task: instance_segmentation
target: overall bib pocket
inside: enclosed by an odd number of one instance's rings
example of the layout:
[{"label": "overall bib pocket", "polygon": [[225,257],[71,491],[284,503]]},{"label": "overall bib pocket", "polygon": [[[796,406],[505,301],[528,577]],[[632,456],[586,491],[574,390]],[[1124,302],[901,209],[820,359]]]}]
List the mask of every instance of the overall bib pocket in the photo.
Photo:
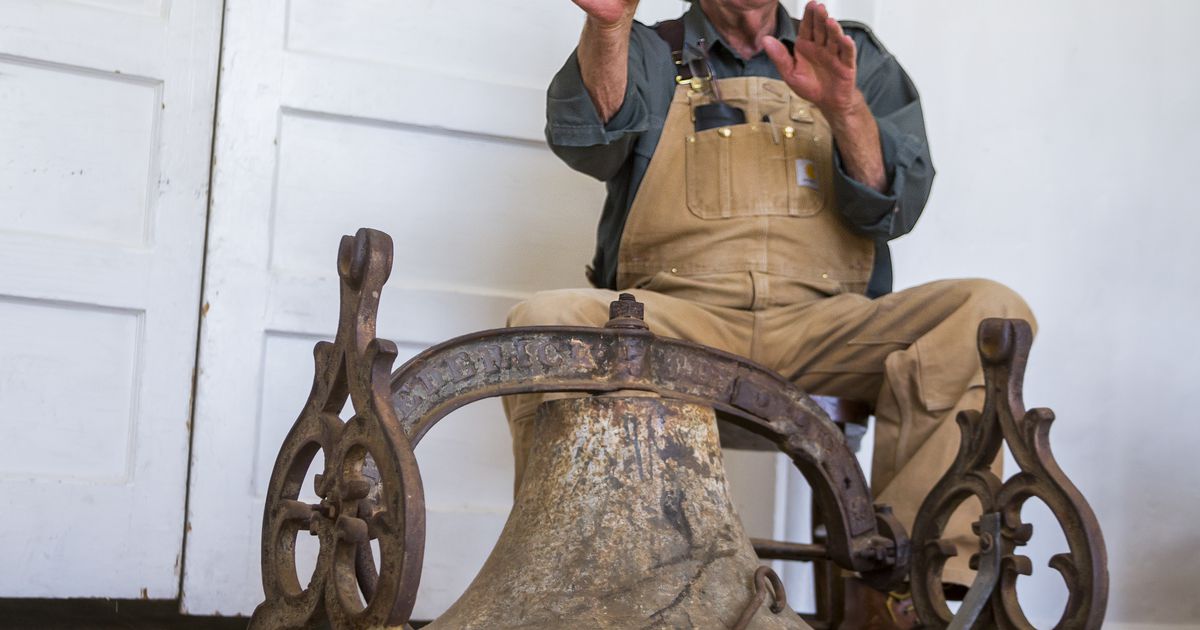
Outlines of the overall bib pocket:
[{"label": "overall bib pocket", "polygon": [[710,129],[688,135],[686,139],[685,162],[688,210],[697,217],[710,220],[743,217],[770,216],[810,217],[819,214],[826,206],[831,187],[832,155],[821,155],[816,150],[821,148],[814,132],[815,122],[810,118],[807,122],[796,120],[785,126],[762,122]]},{"label": "overall bib pocket", "polygon": [[790,115],[791,122],[783,128],[783,143],[786,153],[786,163],[788,171],[789,191],[788,206],[790,215],[800,217],[816,216],[832,202],[832,143],[827,139],[823,145],[821,138],[830,138],[828,129],[816,121],[808,107],[793,103]]}]

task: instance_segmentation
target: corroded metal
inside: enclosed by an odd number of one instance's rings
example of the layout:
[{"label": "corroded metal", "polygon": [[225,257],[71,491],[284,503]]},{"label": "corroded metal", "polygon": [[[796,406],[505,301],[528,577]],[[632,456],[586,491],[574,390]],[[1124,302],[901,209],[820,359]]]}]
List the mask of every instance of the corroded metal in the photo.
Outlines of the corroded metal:
[{"label": "corroded metal", "polygon": [[755,595],[745,608],[742,614],[734,625],[732,630],[747,630],[760,613],[763,604],[769,595],[772,597],[773,601],[769,608],[770,612],[778,615],[787,609],[787,603],[786,592],[781,580],[774,570],[767,566],[759,566],[754,575]]},{"label": "corroded metal", "polygon": [[[807,395],[775,373],[746,359],[683,341],[657,337],[646,329],[639,304],[627,295],[613,304],[611,322],[604,328],[564,327],[511,328],[471,334],[428,349],[391,374],[396,346],[374,335],[378,301],[391,266],[391,240],[386,234],[366,229],[343,239],[337,260],[341,284],[341,311],[335,343],[317,343],[315,382],[306,404],[280,450],[269,485],[263,523],[262,563],[265,600],[254,612],[253,628],[299,628],[326,618],[334,628],[403,627],[414,605],[423,560],[425,509],[421,478],[412,450],[436,423],[459,407],[483,398],[529,392],[582,392],[597,395],[624,390],[648,391],[672,405],[688,403],[714,409],[726,420],[773,443],[790,457],[811,484],[828,533],[822,546],[777,548],[781,554],[822,556],[884,590],[908,576],[910,541],[888,509],[874,506],[863,475],[841,432]],[[999,586],[988,592],[987,603],[964,628],[992,619],[1001,628],[1027,628],[1015,598],[1016,575],[1028,572],[1028,560],[1012,552],[1030,538],[1030,527],[1020,522],[1020,506],[1031,495],[1043,499],[1064,525],[1072,553],[1056,557],[1051,565],[1063,572],[1073,595],[1062,624],[1070,628],[1096,628],[1102,618],[1107,585],[1103,541],[1087,504],[1054,463],[1045,437],[1052,415],[1043,409],[1025,413],[1020,400],[1020,385],[1030,334],[1024,322],[988,320],[980,333],[989,391],[984,412],[959,416],[965,434],[958,459],[918,514],[913,596],[936,628],[949,623],[938,578],[945,555],[938,538],[952,509],[973,493],[1002,518]],[[312,581],[304,587],[296,577],[295,544],[297,535],[314,535],[321,544]],[[1010,443],[1023,472],[1003,485],[987,469],[1004,439]],[[297,498],[317,453],[324,455],[324,470],[312,480],[320,502],[310,505]],[[722,612],[736,616],[765,584],[748,578],[740,583],[747,597]],[[349,399],[354,415],[345,421],[339,415]],[[377,567],[371,544],[380,549]],[[995,577],[983,564],[984,578]]]},{"label": "corroded metal", "polygon": [[[809,398],[820,407],[832,421],[840,427],[852,452],[859,452],[861,445],[861,441],[866,433],[872,409],[869,404],[837,397],[812,394]],[[774,443],[760,436],[745,430],[719,417],[718,425],[722,447],[729,449],[774,452],[778,450]]]},{"label": "corroded metal", "polygon": [[[1019,576],[1032,574],[1032,562],[1016,552],[1032,538],[1032,526],[1021,520],[1021,509],[1029,498],[1042,499],[1058,520],[1068,543],[1069,553],[1055,555],[1048,565],[1061,573],[1070,595],[1057,629],[1092,629],[1101,627],[1106,608],[1108,583],[1106,550],[1099,525],[1086,500],[1058,466],[1049,446],[1049,429],[1055,414],[1043,408],[1026,411],[1022,397],[1024,373],[1033,335],[1028,323],[1020,320],[987,319],[979,327],[979,344],[985,372],[986,398],[983,411],[964,411],[956,418],[963,434],[957,459],[924,501],[914,524],[912,594],[919,616],[928,627],[1031,629],[1017,598],[1016,583]],[[954,553],[953,547],[939,538],[955,509],[972,495],[981,501],[984,515],[976,528],[980,539],[980,554],[971,559],[979,575],[957,617],[951,615],[942,592],[941,571],[946,559]],[[1021,471],[1003,483],[989,468],[1006,442]]]},{"label": "corroded metal", "polygon": [[982,618],[989,599],[999,581],[1002,549],[997,542],[1001,534],[1001,521],[999,513],[984,514],[979,521],[980,549],[976,566],[978,570],[977,577],[946,630],[966,630],[974,626]]},{"label": "corroded metal", "polygon": [[750,539],[760,559],[771,560],[807,561],[829,559],[827,548],[824,544],[807,544],[756,538]]},{"label": "corroded metal", "polygon": [[786,604],[781,584],[772,589],[744,532],[729,496],[713,410],[704,406],[656,397],[620,394],[556,400],[542,405],[532,427],[538,437],[529,454],[527,473],[504,528],[492,552],[464,594],[428,630],[489,630],[507,628],[584,628],[593,629],[660,628],[784,630],[808,627]]},{"label": "corroded metal", "polygon": [[[337,629],[406,624],[411,612],[419,580],[424,542],[424,501],[413,449],[430,428],[456,408],[486,397],[538,391],[610,392],[620,390],[641,390],[714,408],[730,421],[776,443],[812,482],[830,530],[827,554],[843,567],[870,575],[891,576],[902,570],[907,543],[901,532],[880,536],[865,479],[839,430],[805,394],[773,372],[747,360],[695,344],[656,337],[645,326],[637,303],[626,295],[613,306],[613,319],[606,328],[541,327],[494,330],[461,337],[424,351],[389,376],[395,346],[374,336],[379,296],[390,271],[391,242],[385,233],[361,229],[353,239],[345,237],[339,252],[342,303],[336,342],[317,344],[317,375],[308,402],[282,447],[273,472],[264,515],[263,576],[266,601],[255,611],[254,627],[303,627],[324,615]],[[308,532],[321,542],[312,583],[303,588],[295,576],[295,537]],[[321,503],[312,506],[297,500],[308,467],[319,450],[325,457],[325,471],[314,480]],[[355,415],[344,423],[338,414],[349,398]],[[380,544],[379,571],[370,551],[370,541]]]},{"label": "corroded metal", "polygon": [[896,573],[896,540],[878,536],[875,513],[863,474],[839,430],[809,397],[779,375],[744,358],[680,340],[657,337],[648,330],[623,324],[607,327],[532,327],[487,331],[454,339],[425,351],[400,368],[392,377],[393,405],[405,431],[414,447],[431,427],[453,410],[481,398],[527,392],[600,392],[639,390],[707,405],[720,411],[726,420],[773,441],[811,481],[829,531],[829,556],[845,568],[874,575]]},{"label": "corroded metal", "polygon": [[[337,258],[342,291],[340,323],[335,343],[319,342],[314,349],[316,368],[313,387],[300,415],[283,442],[269,483],[263,520],[262,575],[266,599],[254,612],[251,628],[304,628],[325,616],[337,627],[367,627],[406,621],[413,607],[422,561],[425,518],[409,518],[424,513],[423,492],[416,460],[391,406],[387,381],[397,352],[393,343],[374,336],[379,293],[390,274],[392,255],[391,238],[380,232],[362,229],[353,237],[343,237]],[[295,545],[297,535],[315,535],[321,544],[311,582],[303,587],[296,576]],[[311,505],[297,500],[308,469],[319,451],[324,455],[324,470],[312,480],[321,503]],[[381,571],[364,572],[361,560],[373,539],[381,550]],[[371,493],[374,480],[364,475],[363,468],[368,456],[372,458],[372,475],[386,480],[383,492]],[[349,398],[355,415],[345,423],[338,415]]]}]

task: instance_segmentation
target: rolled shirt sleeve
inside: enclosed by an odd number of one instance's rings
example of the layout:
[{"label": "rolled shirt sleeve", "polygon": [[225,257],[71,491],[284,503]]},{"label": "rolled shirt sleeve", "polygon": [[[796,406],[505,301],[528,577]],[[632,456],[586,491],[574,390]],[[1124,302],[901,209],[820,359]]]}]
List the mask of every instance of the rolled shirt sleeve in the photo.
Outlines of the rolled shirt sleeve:
[{"label": "rolled shirt sleeve", "polygon": [[835,152],[834,185],[840,211],[851,226],[860,232],[885,241],[906,234],[913,228],[923,209],[930,193],[935,172],[931,160],[919,96],[915,87],[903,69],[864,26],[853,24],[847,29],[858,45],[859,86],[878,124],[884,164],[890,188],[882,194],[847,175],[840,154]]}]

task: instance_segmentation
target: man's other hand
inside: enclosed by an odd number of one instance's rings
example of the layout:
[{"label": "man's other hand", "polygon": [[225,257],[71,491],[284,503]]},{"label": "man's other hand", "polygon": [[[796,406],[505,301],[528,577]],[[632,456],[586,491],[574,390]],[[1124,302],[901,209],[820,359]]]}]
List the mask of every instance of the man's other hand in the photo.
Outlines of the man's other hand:
[{"label": "man's other hand", "polygon": [[890,184],[883,160],[878,125],[856,83],[857,50],[853,39],[845,34],[839,23],[830,17],[824,5],[811,0],[806,6],[792,53],[778,39],[768,36],[762,38],[761,44],[778,69],[782,78],[796,94],[816,105],[830,123],[838,152],[842,157],[847,173],[856,180],[881,193],[889,190]]},{"label": "man's other hand", "polygon": [[632,21],[640,0],[571,0],[578,6],[599,26],[608,28],[621,26]]},{"label": "man's other hand", "polygon": [[761,45],[778,69],[782,78],[798,95],[814,104],[830,119],[842,119],[864,104],[856,85],[856,46],[852,38],[845,34],[839,23],[830,16],[825,6],[813,0],[807,4],[795,39],[794,52],[790,53],[785,45],[774,37],[764,36]]}]

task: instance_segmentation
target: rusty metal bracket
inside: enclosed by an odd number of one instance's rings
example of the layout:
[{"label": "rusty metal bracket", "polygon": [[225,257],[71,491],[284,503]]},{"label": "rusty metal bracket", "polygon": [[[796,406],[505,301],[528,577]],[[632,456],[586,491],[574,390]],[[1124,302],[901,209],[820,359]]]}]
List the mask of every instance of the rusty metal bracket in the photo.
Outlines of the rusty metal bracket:
[{"label": "rusty metal bracket", "polygon": [[764,565],[757,569],[754,576],[755,591],[753,596],[734,625],[732,630],[746,630],[770,594],[773,600],[769,609],[773,614],[778,614],[788,606],[785,588],[782,581],[773,569]]},{"label": "rusty metal bracket", "polygon": [[[380,290],[391,272],[392,240],[384,233],[363,229],[355,237],[343,236],[338,255],[341,296],[340,322],[335,342],[319,342],[314,349],[316,370],[312,389],[299,417],[282,444],[269,485],[263,519],[262,576],[266,599],[255,611],[249,627],[269,629],[308,627],[324,615],[338,628],[377,626],[383,622],[403,623],[411,613],[420,573],[424,543],[424,499],[418,467],[410,445],[391,406],[387,383],[397,352],[393,343],[374,336]],[[305,588],[296,576],[295,543],[302,531],[317,537],[321,545],[312,579]],[[320,504],[312,505],[297,500],[309,467],[319,451],[324,454],[324,470],[313,479]],[[372,539],[381,548],[380,572],[362,570]],[[386,493],[372,493],[375,475],[387,479]],[[355,415],[344,423],[339,416],[349,398]],[[373,470],[363,471],[369,456]]]},{"label": "rusty metal bracket", "polygon": [[979,522],[980,534],[980,551],[977,575],[961,605],[946,630],[967,630],[975,625],[980,618],[1000,578],[1002,547],[998,544],[1001,534],[1001,515],[996,513],[983,514]]},{"label": "rusty metal bracket", "polygon": [[[305,628],[324,615],[336,629],[406,624],[413,607],[423,558],[425,510],[420,474],[412,449],[438,421],[457,408],[483,398],[529,392],[601,392],[641,390],[714,407],[732,422],[779,445],[811,483],[830,534],[826,554],[839,565],[887,583],[907,573],[908,542],[903,529],[873,507],[865,479],[841,432],[806,394],[774,372],[748,360],[699,345],[652,335],[641,319],[641,305],[627,295],[613,305],[610,322],[605,328],[545,327],[503,329],[467,335],[428,349],[389,375],[397,351],[392,343],[375,337],[379,297],[391,269],[392,240],[382,232],[362,228],[354,237],[343,237],[337,262],[341,281],[341,311],[335,343],[317,343],[315,383],[306,404],[280,450],[269,485],[263,523],[262,570],[266,599],[254,612],[251,628]],[[320,548],[312,581],[303,588],[295,574],[295,539],[303,531],[318,537]],[[325,470],[314,480],[320,503],[314,506],[297,500],[307,471],[318,452],[325,454]],[[338,415],[349,398],[355,414],[345,423]],[[378,572],[371,551],[372,540],[381,548]]]},{"label": "rusty metal bracket", "polygon": [[[917,515],[912,537],[912,596],[920,619],[930,628],[969,628],[1032,629],[1017,598],[1016,583],[1019,576],[1033,573],[1030,559],[1015,552],[1032,538],[1032,525],[1022,522],[1021,509],[1029,498],[1042,499],[1056,517],[1069,545],[1069,553],[1055,555],[1048,564],[1061,573],[1070,594],[1057,629],[1100,629],[1107,604],[1108,580],[1106,551],[1099,524],[1086,500],[1058,466],[1049,446],[1049,430],[1055,414],[1044,407],[1026,411],[1023,400],[1023,377],[1032,340],[1031,327],[1023,320],[987,319],[979,327],[979,345],[985,373],[986,397],[983,411],[964,411],[956,417],[962,433],[958,457],[927,497]],[[956,552],[941,536],[947,522],[958,506],[973,495],[981,501],[984,518],[976,525],[982,555],[971,558],[979,573],[957,618],[951,614],[945,600],[941,575],[945,560]],[[1021,471],[1003,483],[989,469],[1006,442]]]}]

